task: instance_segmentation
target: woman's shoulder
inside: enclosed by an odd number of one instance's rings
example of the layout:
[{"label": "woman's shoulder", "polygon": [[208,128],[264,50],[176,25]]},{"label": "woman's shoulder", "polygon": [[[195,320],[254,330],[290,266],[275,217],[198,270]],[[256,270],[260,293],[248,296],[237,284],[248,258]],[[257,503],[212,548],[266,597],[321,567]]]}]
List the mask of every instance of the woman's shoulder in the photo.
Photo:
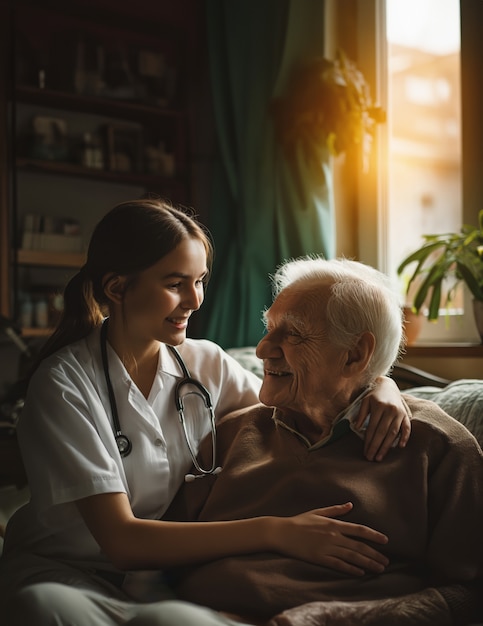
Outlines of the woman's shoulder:
[{"label": "woman's shoulder", "polygon": [[243,386],[247,384],[255,389],[257,394],[261,381],[259,377],[254,373],[250,371],[241,363],[220,346],[212,341],[204,339],[192,339],[188,338],[178,348],[181,355],[186,362],[190,370],[203,378],[227,382],[229,380],[236,381]]},{"label": "woman's shoulder", "polygon": [[188,365],[189,369],[199,373],[208,370],[221,372],[227,362],[232,368],[233,364],[232,359],[223,348],[211,340],[187,338],[180,346],[176,346],[179,352]]},{"label": "woman's shoulder", "polygon": [[181,354],[196,353],[212,354],[213,355],[220,356],[226,354],[222,347],[210,340],[204,339],[186,338],[177,348]]},{"label": "woman's shoulder", "polygon": [[93,341],[93,335],[96,333],[92,333],[84,338],[76,341],[61,348],[49,356],[42,360],[32,377],[31,383],[42,383],[46,378],[50,381],[58,375],[63,376],[68,372],[72,375],[75,372],[92,376],[95,376],[95,365],[97,361],[97,355]]}]

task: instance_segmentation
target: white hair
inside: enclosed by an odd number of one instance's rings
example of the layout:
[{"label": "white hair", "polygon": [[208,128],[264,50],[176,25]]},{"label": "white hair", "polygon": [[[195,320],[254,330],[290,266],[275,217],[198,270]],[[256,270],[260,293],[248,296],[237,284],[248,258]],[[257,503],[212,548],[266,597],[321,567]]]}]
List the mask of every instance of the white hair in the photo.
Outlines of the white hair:
[{"label": "white hair", "polygon": [[326,318],[328,338],[333,344],[344,349],[349,349],[354,346],[362,333],[368,331],[374,335],[376,345],[367,372],[368,383],[373,381],[378,376],[387,374],[399,356],[404,338],[399,294],[385,274],[365,264],[343,258],[328,260],[320,257],[308,256],[284,262],[271,278],[275,297],[288,287],[313,288],[316,293],[318,283],[322,286],[329,285],[330,293],[325,314]]}]

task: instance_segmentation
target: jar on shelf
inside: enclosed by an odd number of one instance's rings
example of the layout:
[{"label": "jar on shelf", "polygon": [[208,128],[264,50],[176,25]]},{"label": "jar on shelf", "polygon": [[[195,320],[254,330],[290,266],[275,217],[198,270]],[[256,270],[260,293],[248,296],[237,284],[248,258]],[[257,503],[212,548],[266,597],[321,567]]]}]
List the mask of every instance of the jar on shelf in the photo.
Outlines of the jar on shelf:
[{"label": "jar on shelf", "polygon": [[83,139],[81,155],[81,162],[84,167],[95,169],[104,169],[104,157],[100,139],[97,135],[86,131],[83,135]]},{"label": "jar on shelf", "polygon": [[28,328],[32,327],[33,321],[33,306],[32,301],[30,297],[26,297],[21,301],[20,312],[20,320],[22,328]]},{"label": "jar on shelf", "polygon": [[49,324],[48,304],[46,298],[42,298],[37,300],[35,304],[35,326],[39,328],[47,328]]}]

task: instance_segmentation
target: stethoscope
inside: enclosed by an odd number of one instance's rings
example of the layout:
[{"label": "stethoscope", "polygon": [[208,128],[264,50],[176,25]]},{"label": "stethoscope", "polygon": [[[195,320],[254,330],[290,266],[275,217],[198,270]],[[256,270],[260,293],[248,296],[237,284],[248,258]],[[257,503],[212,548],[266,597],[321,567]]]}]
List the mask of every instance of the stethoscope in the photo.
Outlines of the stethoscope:
[{"label": "stethoscope", "polygon": [[[185,475],[185,481],[190,482],[198,478],[202,478],[208,475],[215,475],[221,472],[222,467],[216,467],[216,430],[214,410],[210,393],[202,383],[191,377],[190,373],[180,354],[173,346],[166,345],[176,359],[181,368],[184,378],[176,384],[174,397],[176,407],[186,443],[194,466],[198,474],[189,474]],[[190,442],[186,426],[183,398],[181,394],[182,388],[188,385],[194,387],[197,391],[190,391],[184,395],[195,395],[202,398],[205,406],[209,413],[211,429],[212,453],[212,463],[209,469],[201,467]],[[132,452],[132,443],[128,437],[122,433],[114,392],[109,373],[109,368],[107,352],[107,336],[108,318],[106,318],[101,326],[100,343],[102,361],[109,398],[115,440],[121,457],[126,457]]]}]

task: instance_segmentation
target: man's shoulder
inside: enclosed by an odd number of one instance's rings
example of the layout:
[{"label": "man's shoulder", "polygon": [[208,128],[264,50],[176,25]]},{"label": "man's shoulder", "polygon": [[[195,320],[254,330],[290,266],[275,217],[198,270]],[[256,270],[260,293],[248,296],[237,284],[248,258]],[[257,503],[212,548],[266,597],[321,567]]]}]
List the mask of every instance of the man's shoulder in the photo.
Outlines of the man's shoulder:
[{"label": "man's shoulder", "polygon": [[249,424],[254,424],[266,422],[271,416],[273,412],[273,409],[262,404],[261,402],[252,406],[238,409],[227,414],[220,419],[218,423],[218,427],[230,425]]},{"label": "man's shoulder", "polygon": [[456,419],[444,411],[441,407],[431,400],[421,398],[417,398],[408,394],[404,394],[404,398],[410,408],[412,415],[413,434],[419,431],[430,432],[432,436],[438,436],[450,442],[468,442],[472,444],[475,440],[470,431]]}]

